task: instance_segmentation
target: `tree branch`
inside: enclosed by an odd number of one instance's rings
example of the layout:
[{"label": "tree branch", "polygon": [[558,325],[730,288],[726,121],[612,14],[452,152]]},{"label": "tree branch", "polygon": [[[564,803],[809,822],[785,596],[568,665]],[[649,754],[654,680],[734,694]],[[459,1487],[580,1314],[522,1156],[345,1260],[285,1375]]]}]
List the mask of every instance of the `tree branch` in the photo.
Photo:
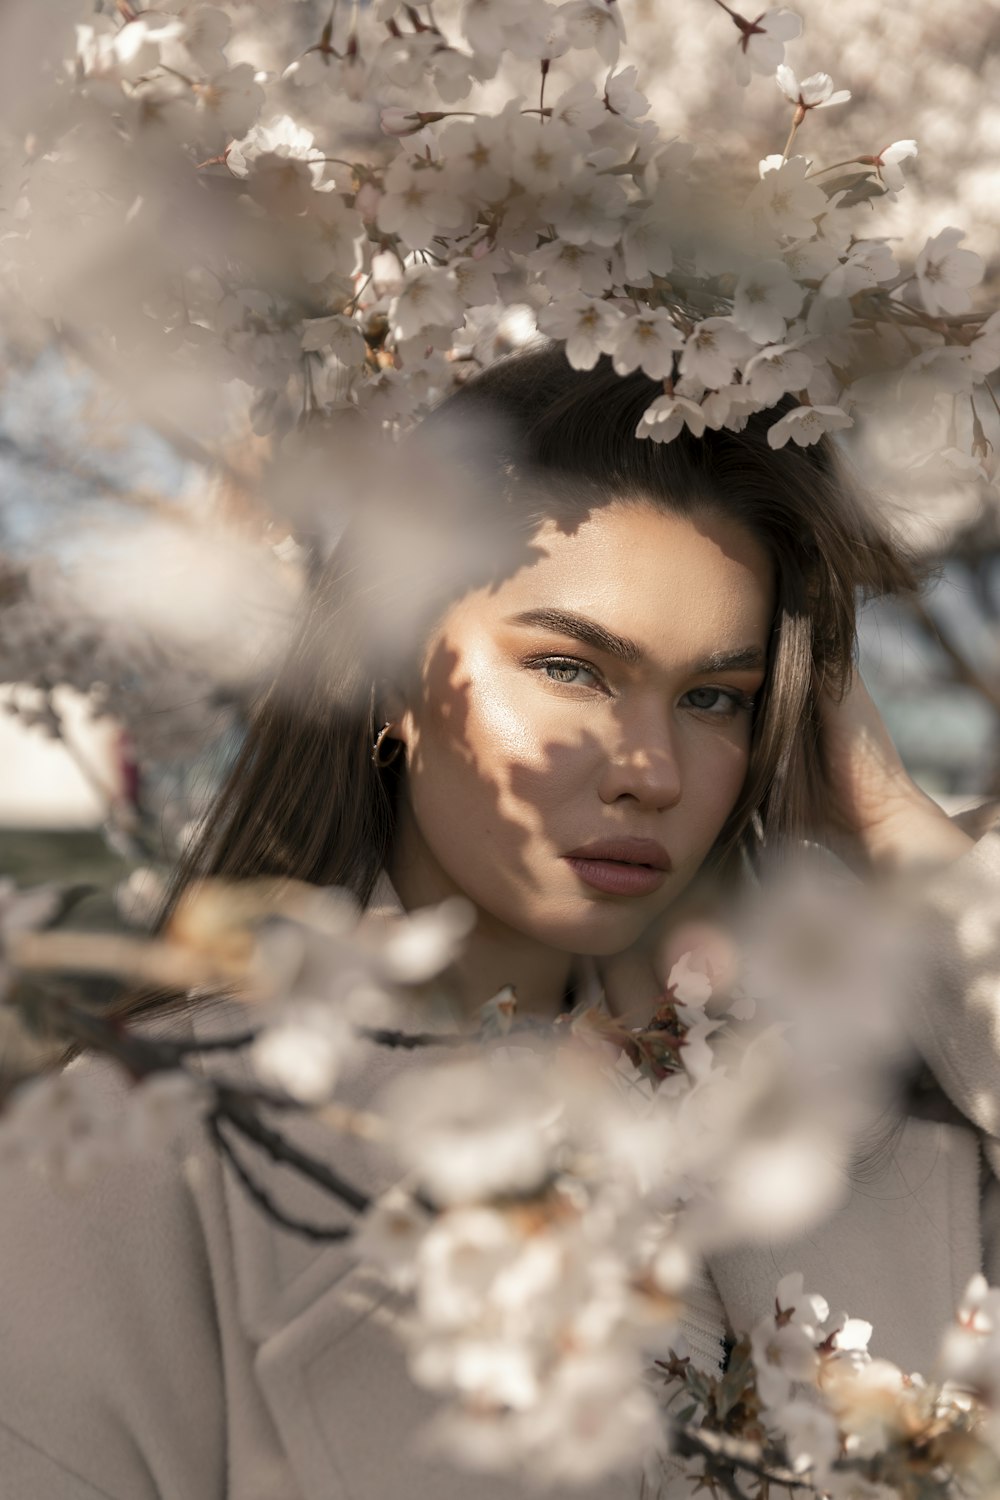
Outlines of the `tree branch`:
[{"label": "tree branch", "polygon": [[341,1241],[351,1237],[353,1231],[347,1226],[321,1226],[291,1215],[277,1205],[272,1196],[253,1179],[226,1137],[221,1127],[219,1112],[213,1111],[208,1117],[207,1122],[210,1135],[223,1156],[229,1163],[247,1193],[267,1215],[283,1227],[314,1241],[331,1242]]}]

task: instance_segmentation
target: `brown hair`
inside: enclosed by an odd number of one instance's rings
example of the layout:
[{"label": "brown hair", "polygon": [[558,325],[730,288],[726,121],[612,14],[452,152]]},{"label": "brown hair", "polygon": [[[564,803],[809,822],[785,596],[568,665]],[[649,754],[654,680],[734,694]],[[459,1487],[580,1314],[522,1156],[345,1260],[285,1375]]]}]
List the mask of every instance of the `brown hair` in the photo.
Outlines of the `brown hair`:
[{"label": "brown hair", "polygon": [[[852,668],[858,599],[916,587],[914,569],[849,481],[830,441],[775,451],[768,444],[767,429],[794,401],[750,417],[743,432],[711,431],[696,439],[686,430],[666,445],[634,436],[639,417],[662,388],[640,372],[619,378],[605,358],[590,372],[571,369],[558,345],[504,358],[459,388],[421,425],[424,438],[446,431],[474,433],[472,467],[489,492],[472,519],[503,513],[525,533],[546,514],[579,518],[596,505],[616,501],[652,504],[687,516],[708,510],[738,522],[761,542],[775,563],[777,596],[767,678],[755,716],[749,775],[708,864],[722,874],[821,826],[822,788],[815,706],[823,684],[841,690]],[[271,875],[348,888],[366,905],[389,853],[404,771],[372,765],[378,670],[365,634],[372,607],[392,609],[391,599],[350,528],[316,580],[285,670],[256,706],[241,751],[193,851],[178,869],[171,903],[190,880],[206,875],[240,878]],[[134,997],[126,1010],[132,1015],[165,1002]],[[428,621],[443,601],[428,604]]]}]

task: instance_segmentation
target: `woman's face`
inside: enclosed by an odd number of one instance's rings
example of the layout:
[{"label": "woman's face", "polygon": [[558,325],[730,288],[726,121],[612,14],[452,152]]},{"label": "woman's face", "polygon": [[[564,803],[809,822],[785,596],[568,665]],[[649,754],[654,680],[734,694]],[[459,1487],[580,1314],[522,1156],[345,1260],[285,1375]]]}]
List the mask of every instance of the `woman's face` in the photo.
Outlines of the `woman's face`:
[{"label": "woman's face", "polygon": [[752,700],[763,684],[773,608],[773,571],[763,547],[739,525],[707,513],[691,520],[644,505],[614,503],[596,511],[572,534],[547,521],[532,538],[531,559],[496,586],[470,592],[446,610],[427,645],[418,689],[396,717],[392,733],[404,741],[408,769],[394,859],[404,861],[408,890],[428,903],[458,892],[471,900],[486,919],[564,951],[604,956],[624,949],[679,896],[701,865],[739,796],[748,767]]}]

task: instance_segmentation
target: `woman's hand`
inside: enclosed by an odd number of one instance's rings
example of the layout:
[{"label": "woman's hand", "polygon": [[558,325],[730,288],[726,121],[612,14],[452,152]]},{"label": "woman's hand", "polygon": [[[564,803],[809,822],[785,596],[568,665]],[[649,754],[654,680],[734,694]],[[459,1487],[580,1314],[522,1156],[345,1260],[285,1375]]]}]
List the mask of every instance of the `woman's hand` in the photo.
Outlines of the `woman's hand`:
[{"label": "woman's hand", "polygon": [[974,843],[909,776],[859,672],[855,671],[847,691],[839,701],[826,691],[820,697],[821,755],[826,784],[831,800],[827,818],[832,831],[845,837],[873,870],[890,871],[917,865],[946,863],[961,856]]}]

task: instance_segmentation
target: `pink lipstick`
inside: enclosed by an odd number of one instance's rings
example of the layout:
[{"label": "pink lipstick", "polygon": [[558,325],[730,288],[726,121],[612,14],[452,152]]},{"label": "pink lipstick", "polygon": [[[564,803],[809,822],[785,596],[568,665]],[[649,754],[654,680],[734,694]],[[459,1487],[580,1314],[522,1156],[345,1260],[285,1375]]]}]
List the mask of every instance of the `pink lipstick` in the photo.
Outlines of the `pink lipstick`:
[{"label": "pink lipstick", "polygon": [[634,896],[650,894],[660,886],[672,867],[668,853],[656,840],[620,838],[592,842],[564,856],[579,878],[592,888],[605,894]]}]

